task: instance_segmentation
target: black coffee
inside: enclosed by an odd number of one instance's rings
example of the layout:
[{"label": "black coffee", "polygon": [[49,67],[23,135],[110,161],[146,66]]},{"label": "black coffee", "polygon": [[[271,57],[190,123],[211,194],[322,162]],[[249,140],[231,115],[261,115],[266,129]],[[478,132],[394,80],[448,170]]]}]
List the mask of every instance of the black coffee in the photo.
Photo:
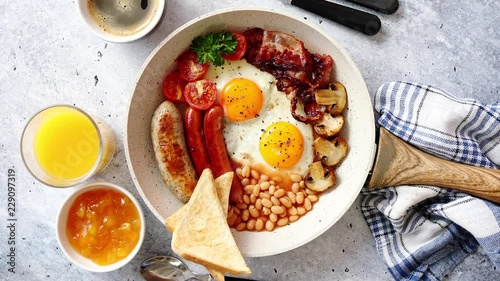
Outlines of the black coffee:
[{"label": "black coffee", "polygon": [[126,36],[134,34],[142,30],[151,22],[158,7],[158,0],[88,0],[88,7],[91,14],[102,30],[115,35],[122,36]]}]

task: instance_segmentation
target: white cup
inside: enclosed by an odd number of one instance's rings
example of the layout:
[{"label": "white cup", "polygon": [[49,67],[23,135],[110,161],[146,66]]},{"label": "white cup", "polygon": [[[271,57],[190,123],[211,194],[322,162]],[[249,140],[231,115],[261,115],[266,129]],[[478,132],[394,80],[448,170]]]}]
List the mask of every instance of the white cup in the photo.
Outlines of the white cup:
[{"label": "white cup", "polygon": [[[57,216],[56,223],[56,235],[60,248],[70,261],[83,269],[94,272],[107,272],[119,269],[130,262],[136,255],[139,251],[142,245],[145,236],[146,226],[144,214],[141,206],[139,202],[129,191],[122,187],[115,184],[104,182],[94,182],[73,190],[62,205]],[[124,259],[116,261],[115,263],[107,265],[99,265],[87,257],[84,256],[71,246],[67,232],[67,224],[70,210],[77,197],[85,193],[97,189],[103,189],[116,191],[121,193],[130,199],[137,209],[139,217],[141,221],[141,226],[139,234],[139,240],[134,248]]]},{"label": "white cup", "polygon": [[78,0],[76,3],[78,11],[86,25],[95,35],[108,42],[122,43],[135,41],[145,36],[151,32],[160,21],[163,15],[165,4],[165,0],[145,0],[141,1],[135,0]]}]

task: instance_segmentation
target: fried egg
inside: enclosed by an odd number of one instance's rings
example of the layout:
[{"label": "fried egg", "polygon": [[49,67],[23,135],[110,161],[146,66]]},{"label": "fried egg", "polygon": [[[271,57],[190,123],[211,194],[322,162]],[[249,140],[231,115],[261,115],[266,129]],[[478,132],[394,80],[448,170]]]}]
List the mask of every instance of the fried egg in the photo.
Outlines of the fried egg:
[{"label": "fried egg", "polygon": [[223,107],[225,115],[223,127],[223,132],[229,157],[232,161],[241,165],[249,165],[253,168],[272,174],[283,172],[305,175],[313,158],[313,132],[311,126],[293,118],[290,111],[290,102],[284,93],[277,90],[276,85],[277,81],[273,75],[262,71],[242,59],[238,61],[228,61],[222,66],[216,67],[211,64],[205,77],[215,82],[218,90],[218,102]]}]

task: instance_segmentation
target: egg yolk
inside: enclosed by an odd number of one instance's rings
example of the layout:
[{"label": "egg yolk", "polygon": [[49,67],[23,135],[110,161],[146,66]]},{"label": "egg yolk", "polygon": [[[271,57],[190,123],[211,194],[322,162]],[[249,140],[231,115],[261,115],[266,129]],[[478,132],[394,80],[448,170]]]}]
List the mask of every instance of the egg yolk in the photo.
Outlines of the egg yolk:
[{"label": "egg yolk", "polygon": [[304,139],[299,129],[291,123],[281,121],[272,124],[265,129],[260,139],[259,148],[260,148],[260,152],[264,160],[270,165],[276,168],[289,168],[296,164],[301,158],[304,148]]},{"label": "egg yolk", "polygon": [[221,95],[221,104],[225,111],[225,114],[228,119],[235,122],[248,120],[256,117],[262,108],[263,100],[262,92],[258,85],[246,78],[236,78],[229,81],[222,90]]}]

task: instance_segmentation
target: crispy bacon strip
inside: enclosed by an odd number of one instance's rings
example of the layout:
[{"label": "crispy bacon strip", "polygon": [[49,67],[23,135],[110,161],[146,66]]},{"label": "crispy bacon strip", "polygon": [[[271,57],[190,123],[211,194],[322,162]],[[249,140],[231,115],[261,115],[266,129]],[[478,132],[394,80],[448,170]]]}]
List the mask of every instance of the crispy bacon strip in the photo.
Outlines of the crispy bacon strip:
[{"label": "crispy bacon strip", "polygon": [[[314,94],[316,89],[326,87],[329,81],[333,67],[333,60],[330,55],[311,54],[304,46],[303,42],[288,34],[272,31],[266,31],[259,28],[255,28],[246,31],[244,34],[247,40],[247,52],[245,56],[248,62],[262,70],[272,74],[276,77],[278,90],[286,93],[288,99],[291,100],[291,108],[292,114],[296,119],[306,123],[310,123],[319,119],[322,117],[325,109],[316,103]],[[298,110],[298,104],[300,108],[304,110]]]},{"label": "crispy bacon strip", "polygon": [[318,120],[322,118],[324,114],[326,109],[325,107],[314,102],[306,104],[302,103],[299,98],[296,97],[291,100],[291,114],[295,119],[305,123],[313,123]]},{"label": "crispy bacon strip", "polygon": [[248,44],[246,57],[249,62],[264,71],[271,73],[278,79],[286,77],[295,79],[307,84],[309,81],[308,73],[312,72],[313,61],[309,52],[304,47],[303,43],[292,36],[284,33],[272,31],[266,31],[257,28],[249,30],[244,33],[247,39]]},{"label": "crispy bacon strip", "polygon": [[316,86],[314,87],[319,89],[327,87],[330,81],[331,74],[333,70],[333,58],[329,55],[312,54],[313,65],[312,78],[312,84]]},{"label": "crispy bacon strip", "polygon": [[253,28],[255,29],[251,29],[244,32],[244,35],[247,41],[247,50],[245,56],[246,60],[250,63],[254,65],[258,64],[257,63],[257,58],[260,52],[261,46],[262,46],[263,36],[264,30],[263,30],[259,28]]}]

